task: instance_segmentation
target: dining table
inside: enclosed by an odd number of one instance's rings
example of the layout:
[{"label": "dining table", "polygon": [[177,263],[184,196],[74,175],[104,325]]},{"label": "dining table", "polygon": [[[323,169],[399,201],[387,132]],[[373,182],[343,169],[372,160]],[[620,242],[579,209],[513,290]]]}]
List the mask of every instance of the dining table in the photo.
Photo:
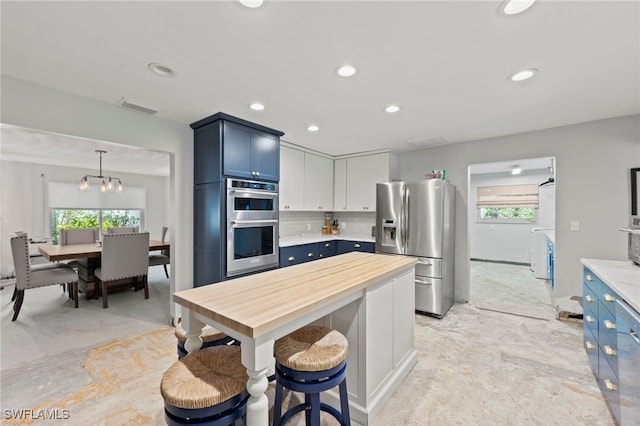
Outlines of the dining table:
[{"label": "dining table", "polygon": [[[38,251],[48,260],[53,262],[69,260],[76,260],[72,266],[77,267],[79,280],[78,281],[80,291],[89,299],[97,297],[97,288],[95,280],[94,272],[100,265],[102,250],[102,245],[98,242],[92,243],[73,244],[65,245],[43,244],[38,245]],[[170,243],[157,240],[149,240],[149,251],[165,250],[170,248]]]},{"label": "dining table", "polygon": [[[417,352],[414,345],[415,301],[415,260],[407,257],[358,252],[352,252],[297,265],[259,273],[173,293],[173,300],[182,307],[182,325],[186,332],[185,349],[191,354],[202,346],[201,330],[207,324],[241,342],[241,360],[248,373],[247,390],[250,396],[246,408],[246,424],[250,426],[267,426],[269,418],[269,402],[265,392],[275,364],[273,349],[276,340],[307,324],[313,323],[330,327],[344,334],[349,343],[347,362],[347,384],[351,419],[363,425],[370,424],[417,362]],[[339,396],[331,391],[323,393],[323,399],[336,407]]]}]

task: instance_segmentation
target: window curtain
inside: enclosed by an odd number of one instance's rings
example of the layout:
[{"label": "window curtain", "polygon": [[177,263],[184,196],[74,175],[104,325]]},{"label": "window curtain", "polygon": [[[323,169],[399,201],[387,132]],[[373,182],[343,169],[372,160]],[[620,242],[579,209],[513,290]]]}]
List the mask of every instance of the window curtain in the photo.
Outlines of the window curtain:
[{"label": "window curtain", "polygon": [[520,207],[537,208],[539,203],[538,184],[524,184],[521,185],[487,186],[481,187],[477,187],[476,202],[477,208],[488,208],[497,207],[501,208],[516,207]]},{"label": "window curtain", "polygon": [[48,204],[50,209],[71,209],[94,210],[98,209],[107,210],[132,210],[136,209],[143,210],[146,208],[146,189],[142,188],[125,186],[123,192],[100,192],[100,184],[92,184],[88,191],[84,192],[78,189],[78,184],[60,183],[50,182],[48,185]]}]

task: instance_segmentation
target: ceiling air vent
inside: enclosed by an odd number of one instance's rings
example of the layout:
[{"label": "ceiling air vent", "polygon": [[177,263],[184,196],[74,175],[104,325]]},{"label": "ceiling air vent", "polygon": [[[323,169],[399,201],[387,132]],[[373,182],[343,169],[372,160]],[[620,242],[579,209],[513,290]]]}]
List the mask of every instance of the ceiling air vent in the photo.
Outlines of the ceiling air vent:
[{"label": "ceiling air vent", "polygon": [[153,115],[159,112],[159,110],[151,107],[142,105],[138,103],[135,103],[123,97],[118,103],[118,105],[124,108],[147,114]]},{"label": "ceiling air vent", "polygon": [[413,145],[411,146],[422,148],[420,147],[434,146],[443,145],[448,143],[448,140],[443,136],[435,136],[437,137],[432,137],[424,140],[412,141],[407,143],[411,145]]}]

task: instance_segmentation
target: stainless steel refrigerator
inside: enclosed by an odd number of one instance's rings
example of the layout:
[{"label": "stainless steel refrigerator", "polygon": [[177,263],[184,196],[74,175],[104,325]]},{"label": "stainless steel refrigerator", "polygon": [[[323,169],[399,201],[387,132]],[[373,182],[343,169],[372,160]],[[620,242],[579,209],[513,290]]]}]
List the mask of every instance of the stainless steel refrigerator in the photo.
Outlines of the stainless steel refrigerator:
[{"label": "stainless steel refrigerator", "polygon": [[454,303],[454,235],[455,213],[455,186],[438,178],[416,182],[394,182],[377,184],[376,213],[376,253],[412,256],[417,258],[415,285],[415,307],[416,311],[442,318]]}]

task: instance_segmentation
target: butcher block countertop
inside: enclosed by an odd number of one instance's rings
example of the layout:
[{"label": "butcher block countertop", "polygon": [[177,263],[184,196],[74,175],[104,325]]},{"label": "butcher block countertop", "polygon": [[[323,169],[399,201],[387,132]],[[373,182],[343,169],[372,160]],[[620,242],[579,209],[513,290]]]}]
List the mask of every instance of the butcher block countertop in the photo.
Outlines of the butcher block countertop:
[{"label": "butcher block countertop", "polygon": [[412,269],[416,262],[414,258],[359,252],[353,252],[298,265],[274,270],[174,293],[175,302],[243,334],[255,338],[309,312],[315,311],[321,308],[380,281]]}]

